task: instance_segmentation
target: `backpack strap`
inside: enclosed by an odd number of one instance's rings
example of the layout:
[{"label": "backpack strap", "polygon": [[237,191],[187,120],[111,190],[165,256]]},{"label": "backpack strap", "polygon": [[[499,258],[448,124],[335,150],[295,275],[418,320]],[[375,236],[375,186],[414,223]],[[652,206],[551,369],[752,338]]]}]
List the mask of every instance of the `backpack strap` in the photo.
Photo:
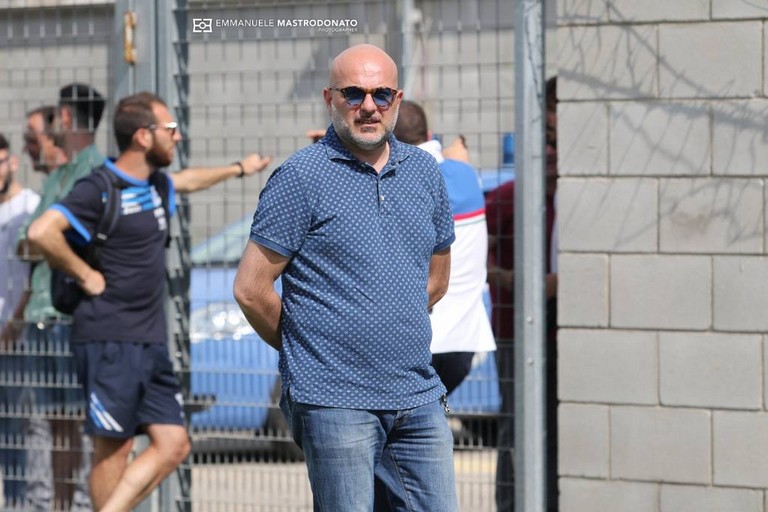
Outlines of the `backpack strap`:
[{"label": "backpack strap", "polygon": [[106,189],[106,197],[102,216],[97,226],[93,241],[88,247],[86,258],[87,263],[92,266],[98,267],[101,254],[101,248],[114,230],[120,217],[121,207],[121,187],[118,178],[114,173],[103,167],[100,167],[94,170],[94,174],[100,177],[104,182]]}]

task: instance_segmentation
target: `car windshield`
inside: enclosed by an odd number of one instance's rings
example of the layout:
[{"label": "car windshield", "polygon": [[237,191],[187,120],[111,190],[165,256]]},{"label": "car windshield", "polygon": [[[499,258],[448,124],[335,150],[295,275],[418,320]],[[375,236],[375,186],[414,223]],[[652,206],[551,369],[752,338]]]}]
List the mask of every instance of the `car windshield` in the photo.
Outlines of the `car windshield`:
[{"label": "car windshield", "polygon": [[197,245],[191,250],[190,255],[192,266],[199,266],[238,264],[248,238],[253,215],[249,214],[228,226],[220,232]]}]

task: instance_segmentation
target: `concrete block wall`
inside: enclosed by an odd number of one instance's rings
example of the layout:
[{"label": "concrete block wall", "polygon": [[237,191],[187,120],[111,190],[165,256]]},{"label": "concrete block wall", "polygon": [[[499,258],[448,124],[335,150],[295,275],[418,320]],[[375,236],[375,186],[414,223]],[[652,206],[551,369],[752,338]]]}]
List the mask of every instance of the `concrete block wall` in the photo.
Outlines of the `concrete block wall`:
[{"label": "concrete block wall", "polygon": [[560,255],[558,367],[560,510],[564,512],[768,512],[768,336],[768,253],[766,230],[768,219],[768,2],[747,0],[559,0],[556,60],[559,78],[559,170],[558,206]]}]

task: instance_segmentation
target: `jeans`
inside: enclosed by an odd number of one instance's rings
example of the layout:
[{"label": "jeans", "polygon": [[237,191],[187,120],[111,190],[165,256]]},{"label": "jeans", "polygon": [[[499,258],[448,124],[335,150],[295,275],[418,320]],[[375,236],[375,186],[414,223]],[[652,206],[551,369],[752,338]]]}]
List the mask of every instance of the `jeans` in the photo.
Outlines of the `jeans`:
[{"label": "jeans", "polygon": [[324,407],[294,402],[284,391],[281,401],[281,407],[289,423],[294,440],[305,454],[315,511],[338,512],[358,512],[379,510],[453,512],[458,511],[453,464],[453,441],[442,404],[437,402],[410,409],[396,411],[358,410]]}]

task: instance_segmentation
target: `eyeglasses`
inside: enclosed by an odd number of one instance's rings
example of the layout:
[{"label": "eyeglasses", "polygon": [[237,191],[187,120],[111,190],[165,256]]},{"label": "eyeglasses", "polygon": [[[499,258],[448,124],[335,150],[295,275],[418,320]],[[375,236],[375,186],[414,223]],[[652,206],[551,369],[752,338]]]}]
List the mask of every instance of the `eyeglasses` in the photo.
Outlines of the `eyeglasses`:
[{"label": "eyeglasses", "polygon": [[150,130],[154,130],[160,127],[165,129],[169,131],[171,138],[175,135],[176,131],[178,128],[178,122],[169,122],[161,125],[153,124],[145,127]]},{"label": "eyeglasses", "polygon": [[373,100],[377,107],[384,110],[388,109],[392,104],[399,90],[386,87],[367,89],[356,86],[351,86],[343,88],[338,88],[329,86],[329,90],[337,91],[341,93],[349,107],[359,107],[364,101],[367,94],[371,94]]}]

